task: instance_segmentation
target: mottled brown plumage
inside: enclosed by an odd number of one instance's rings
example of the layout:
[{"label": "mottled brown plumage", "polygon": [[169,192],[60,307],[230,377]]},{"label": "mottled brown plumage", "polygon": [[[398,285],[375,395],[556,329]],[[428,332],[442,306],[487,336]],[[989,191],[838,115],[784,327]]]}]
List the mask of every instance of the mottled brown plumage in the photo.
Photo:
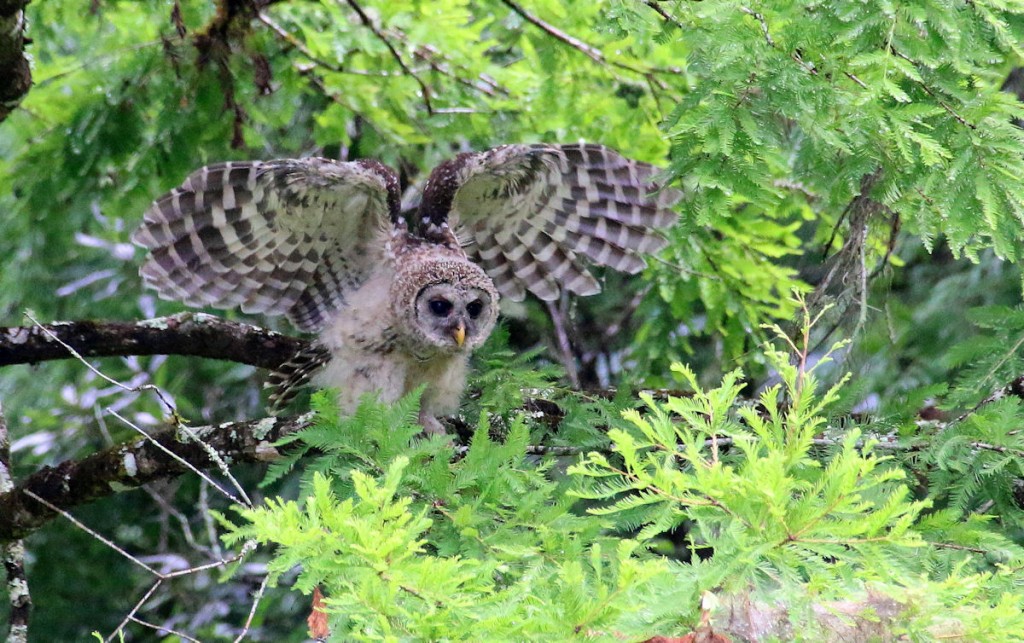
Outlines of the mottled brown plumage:
[{"label": "mottled brown plumage", "polygon": [[425,383],[421,419],[428,430],[439,430],[435,415],[456,410],[470,352],[487,338],[496,320],[499,295],[520,301],[528,292],[549,301],[564,291],[587,296],[601,289],[587,269],[588,262],[633,274],[646,266],[642,254],[658,251],[666,242],[655,230],[671,225],[677,218],[671,207],[681,195],[674,189],[657,190],[654,167],[625,158],[601,145],[510,145],[475,154],[461,154],[435,168],[424,187],[420,208],[408,219],[401,214],[396,173],[377,161],[336,162],[324,158],[219,164],[200,169],[150,207],[132,240],[151,251],[140,274],[163,297],[198,306],[237,307],[247,312],[286,315],[299,329],[320,333],[318,342],[270,378],[277,389],[271,400],[284,403],[306,381],[340,388],[343,411],[352,411],[363,393],[374,392],[389,402]]}]

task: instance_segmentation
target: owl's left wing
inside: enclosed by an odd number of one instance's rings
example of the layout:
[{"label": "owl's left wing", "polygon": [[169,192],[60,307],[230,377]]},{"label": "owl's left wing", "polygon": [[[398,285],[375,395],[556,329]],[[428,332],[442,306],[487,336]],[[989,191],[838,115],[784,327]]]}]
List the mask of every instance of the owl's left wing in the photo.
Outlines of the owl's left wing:
[{"label": "owl's left wing", "polygon": [[133,241],[151,251],[141,270],[144,280],[164,298],[178,300],[193,306],[238,307],[247,312],[285,314],[302,330],[315,331],[322,327],[330,313],[344,306],[346,295],[363,283],[380,262],[383,251],[379,232],[398,216],[399,196],[397,177],[391,169],[376,161],[339,162],[320,158],[225,163],[204,167],[191,174],[182,185],[156,200],[146,212],[142,226],[133,233]]},{"label": "owl's left wing", "polygon": [[652,181],[659,168],[623,157],[609,148],[591,144],[565,145],[510,145],[463,157],[457,167],[458,178],[450,212],[453,220],[472,237],[466,253],[486,270],[503,296],[522,301],[527,289],[543,300],[557,299],[562,289],[582,295],[599,293],[601,287],[585,267],[587,262],[634,274],[647,266],[641,254],[657,252],[668,243],[658,230],[674,224],[678,215],[670,208],[683,196],[677,189],[661,188]]}]

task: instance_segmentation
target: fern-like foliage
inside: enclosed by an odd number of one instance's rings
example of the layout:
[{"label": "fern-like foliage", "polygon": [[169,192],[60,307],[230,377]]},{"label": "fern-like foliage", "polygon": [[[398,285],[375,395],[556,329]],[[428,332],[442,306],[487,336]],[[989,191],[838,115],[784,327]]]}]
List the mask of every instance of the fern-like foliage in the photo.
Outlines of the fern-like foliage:
[{"label": "fern-like foliage", "polygon": [[[523,456],[530,431],[521,419],[510,426],[504,444],[491,441],[487,423],[482,421],[464,458],[450,463],[451,447],[444,440],[412,441],[400,424],[417,402],[411,395],[392,410],[368,399],[353,418],[338,424],[327,421],[303,435],[328,454],[316,459],[304,502],[270,500],[263,508],[238,510],[243,526],[229,524],[228,543],[251,539],[277,545],[270,569],[273,581],[297,565],[301,568],[295,588],[308,593],[318,585],[325,593],[333,640],[433,640],[568,639],[580,632],[655,632],[684,617],[670,604],[636,613],[636,604],[654,604],[656,597],[675,596],[681,602],[693,604],[690,588],[679,582],[667,561],[634,556],[638,542],[602,536],[605,520],[572,512],[573,499],[565,492],[566,482],[554,482],[547,477],[548,466],[530,465]],[[392,444],[404,442],[408,454],[389,453]],[[395,427],[397,438],[385,437]]]},{"label": "fern-like foliage", "polygon": [[[1018,585],[1024,550],[989,528],[991,520],[949,508],[929,513],[931,499],[915,499],[898,462],[876,453],[875,442],[856,429],[830,430],[826,413],[844,384],[821,390],[816,371],[829,360],[806,362],[809,329],[787,351],[765,349],[781,381],[763,391],[755,405],[740,400],[741,373],[728,373],[717,388],[702,388],[689,367],[675,369],[694,394],[660,401],[641,394],[643,409],[626,408],[607,430],[613,449],[587,453],[563,475],[555,460],[526,456],[531,437],[548,431],[531,426],[532,414],[508,408],[481,409],[469,447],[456,458],[447,439],[416,437],[416,392],[390,407],[367,398],[351,418],[338,418],[330,392],[313,396],[318,420],[295,440],[308,454],[301,501],[270,499],[263,507],[238,509],[238,525],[221,518],[231,545],[249,539],[274,547],[269,567],[274,584],[297,568],[296,590],[323,590],[332,640],[643,640],[655,635],[682,635],[714,615],[715,595],[731,606],[738,600],[754,611],[782,605],[785,627],[815,641],[835,634],[835,624],[813,615],[851,603],[871,612],[878,600],[895,607],[886,631],[922,638],[954,632],[969,639],[1006,640],[1005,632],[1024,632],[1024,594]],[[658,553],[662,533],[685,529],[694,554],[687,565]],[[610,411],[584,399],[574,407],[577,422],[605,423]],[[514,368],[500,377],[481,378],[480,399],[500,399],[499,389],[518,377]]]},{"label": "fern-like foliage", "polygon": [[[851,574],[851,569],[887,569],[887,561],[908,558],[926,543],[910,527],[929,503],[912,500],[902,469],[888,465],[886,457],[876,455],[857,429],[849,431],[823,456],[813,442],[825,424],[824,408],[836,398],[837,388],[817,396],[814,370],[791,365],[783,353],[768,351],[784,382],[762,392],[757,407],[738,403],[740,372],[728,373],[720,388],[702,390],[694,373],[681,365],[676,370],[694,391],[693,397],[673,397],[662,403],[646,396],[647,413],[628,412],[632,430],[615,429],[610,433],[622,464],[594,452],[572,471],[597,483],[575,491],[583,497],[609,503],[591,512],[614,518],[621,516],[626,526],[640,527],[638,538],[645,543],[667,530],[689,522],[694,545],[734,553],[730,556],[713,556],[710,563],[728,585],[770,582],[783,578],[823,584]],[[787,404],[780,403],[784,391]]]}]

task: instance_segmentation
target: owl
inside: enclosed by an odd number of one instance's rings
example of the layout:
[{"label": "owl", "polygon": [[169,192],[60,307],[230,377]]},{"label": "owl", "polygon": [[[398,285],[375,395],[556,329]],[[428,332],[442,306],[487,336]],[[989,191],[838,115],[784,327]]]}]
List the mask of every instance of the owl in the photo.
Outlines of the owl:
[{"label": "owl", "polygon": [[190,305],[240,309],[244,312],[286,316],[298,329],[319,334],[317,340],[270,376],[271,403],[280,409],[305,383],[338,389],[342,413],[351,413],[367,392],[390,403],[422,385],[420,421],[428,434],[445,431],[436,417],[456,412],[465,383],[469,354],[486,340],[496,324],[500,297],[521,302],[528,292],[543,300],[555,300],[563,292],[592,296],[601,288],[587,267],[588,263],[634,274],[645,268],[644,254],[658,251],[667,243],[659,230],[674,224],[680,192],[654,184],[655,167],[625,158],[607,147],[589,144],[553,145],[506,145],[480,153],[462,153],[436,167],[428,177],[417,209],[403,213],[397,174],[375,159],[341,162],[321,158],[221,163],[196,170],[182,185],[154,201],[132,239],[150,252],[140,271],[144,281],[162,297]]}]

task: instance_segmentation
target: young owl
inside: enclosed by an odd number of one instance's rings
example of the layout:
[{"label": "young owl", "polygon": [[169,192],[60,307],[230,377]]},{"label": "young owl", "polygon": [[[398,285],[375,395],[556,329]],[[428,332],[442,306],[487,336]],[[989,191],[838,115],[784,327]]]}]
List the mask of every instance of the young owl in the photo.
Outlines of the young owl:
[{"label": "young owl", "polygon": [[383,402],[392,402],[423,384],[420,419],[427,433],[444,432],[437,417],[456,411],[465,382],[468,357],[492,332],[498,313],[499,295],[521,302],[527,291],[544,300],[556,299],[562,291],[588,296],[601,290],[586,264],[606,266],[632,274],[646,267],[641,254],[659,251],[666,243],[657,230],[672,225],[678,190],[660,189],[651,181],[657,169],[595,144],[547,145],[507,145],[480,153],[462,153],[432,170],[415,213],[402,213],[396,172],[376,161],[339,162],[321,158],[224,163],[198,169],[178,188],[154,201],[131,239],[151,252],[141,269],[142,278],[163,297],[195,306],[238,307],[248,313],[285,314],[300,330],[319,333],[318,340],[271,376],[274,406],[285,404],[306,382],[339,389],[342,412],[351,413],[364,393],[375,392]]}]

